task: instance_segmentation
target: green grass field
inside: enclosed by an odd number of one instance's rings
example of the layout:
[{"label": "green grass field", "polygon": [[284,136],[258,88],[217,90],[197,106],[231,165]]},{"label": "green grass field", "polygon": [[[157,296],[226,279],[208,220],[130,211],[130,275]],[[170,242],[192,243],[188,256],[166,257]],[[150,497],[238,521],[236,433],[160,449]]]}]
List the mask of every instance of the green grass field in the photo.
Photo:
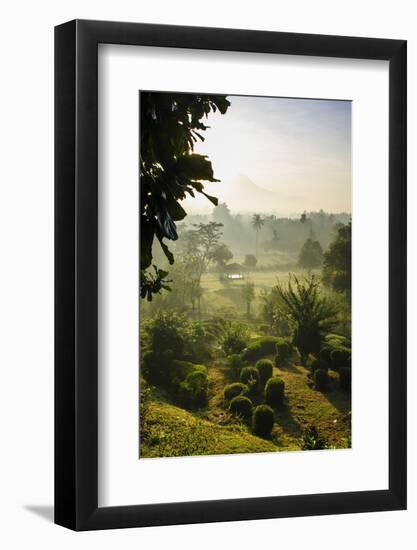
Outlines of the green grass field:
[{"label": "green grass field", "polygon": [[[271,290],[278,282],[284,284],[289,280],[290,271],[255,271],[245,274],[245,278],[241,280],[221,281],[218,273],[207,273],[203,275],[201,284],[203,289],[202,304],[202,308],[208,316],[215,314],[217,310],[234,310],[239,316],[245,313],[246,307],[241,295],[242,287],[248,279],[255,284],[255,299],[252,305],[252,312],[255,317],[258,313],[261,302],[260,295],[262,290]],[[300,277],[307,273],[296,268],[292,273]]]}]

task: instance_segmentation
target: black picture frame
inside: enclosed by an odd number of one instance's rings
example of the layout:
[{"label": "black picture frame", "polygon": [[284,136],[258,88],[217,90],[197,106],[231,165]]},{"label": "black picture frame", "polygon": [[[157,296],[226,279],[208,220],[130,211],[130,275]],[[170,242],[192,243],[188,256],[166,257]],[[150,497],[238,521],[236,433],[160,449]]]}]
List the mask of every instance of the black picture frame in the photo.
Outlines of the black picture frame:
[{"label": "black picture frame", "polygon": [[[55,27],[55,523],[76,530],[86,530],[256,519],[377,511],[404,510],[406,506],[406,40],[394,40],[211,28],[204,28],[96,21],[74,20]],[[98,507],[98,355],[97,345],[98,325],[98,131],[98,45],[104,43],[328,57],[385,60],[389,62],[389,423],[389,489],[328,494],[315,494],[113,507]]]}]

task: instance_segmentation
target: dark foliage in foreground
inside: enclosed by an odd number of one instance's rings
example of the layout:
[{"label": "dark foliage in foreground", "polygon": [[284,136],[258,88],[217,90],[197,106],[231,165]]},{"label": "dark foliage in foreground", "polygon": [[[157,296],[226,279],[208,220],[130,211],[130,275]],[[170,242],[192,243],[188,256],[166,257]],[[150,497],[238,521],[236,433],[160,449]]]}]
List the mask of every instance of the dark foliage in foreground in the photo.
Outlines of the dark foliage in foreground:
[{"label": "dark foliage in foreground", "polygon": [[236,397],[241,395],[244,396],[248,394],[249,392],[249,387],[245,384],[239,382],[235,382],[233,383],[225,386],[224,389],[224,397],[225,401],[229,401]]},{"label": "dark foliage in foreground", "polygon": [[254,367],[244,367],[241,371],[240,375],[240,379],[242,383],[248,385],[251,391],[256,390],[259,383],[259,374],[258,370]]},{"label": "dark foliage in foreground", "polygon": [[245,361],[255,361],[261,358],[274,353],[276,344],[280,340],[276,337],[272,336],[264,336],[250,342],[247,347],[243,350],[242,355],[242,359]]},{"label": "dark foliage in foreground", "polygon": [[326,370],[320,368],[316,370],[315,369],[313,377],[314,381],[314,385],[317,390],[322,391],[324,392],[328,390],[329,386],[329,376]]},{"label": "dark foliage in foreground", "polygon": [[339,369],[339,378],[340,388],[346,391],[350,391],[351,389],[351,369],[347,367],[346,367]]},{"label": "dark foliage in foreground", "polygon": [[232,413],[246,421],[250,419],[252,415],[252,411],[253,407],[250,399],[244,396],[237,396],[230,401],[229,409]]},{"label": "dark foliage in foreground", "polygon": [[230,104],[224,95],[207,95],[142,92],[140,98],[140,156],[141,252],[140,256],[141,282],[141,296],[152,300],[152,294],[164,287],[165,272],[159,273],[156,267],[155,279],[151,280],[145,272],[152,264],[152,247],[155,237],[171,265],[175,258],[163,239],[174,240],[178,238],[176,222],[185,218],[187,214],[179,202],[188,195],[194,197],[196,193],[203,193],[213,204],[217,205],[217,199],[205,193],[203,181],[216,182],[210,160],[205,156],[193,153],[194,145],[198,139],[205,140],[202,133],[209,127],[202,122],[212,112],[226,113]]},{"label": "dark foliage in foreground", "polygon": [[299,350],[304,365],[307,358],[310,353],[318,355],[323,345],[325,335],[334,327],[336,310],[332,302],[320,293],[320,287],[318,279],[313,275],[301,279],[292,274],[286,288],[279,284],[276,287],[282,301],[284,310],[291,319],[293,326],[293,343]]},{"label": "dark foliage in foreground", "polygon": [[266,385],[265,390],[265,399],[268,405],[276,409],[282,407],[284,400],[285,385],[283,380],[278,377],[274,377],[269,379]]},{"label": "dark foliage in foreground", "polygon": [[252,420],[252,428],[254,433],[259,436],[266,438],[270,437],[273,428],[274,422],[274,413],[271,407],[267,405],[258,405],[254,410]]},{"label": "dark foliage in foreground", "polygon": [[301,446],[302,450],[322,450],[328,448],[328,444],[325,438],[321,437],[318,432],[315,426],[310,426],[304,433],[301,439]]},{"label": "dark foliage in foreground", "polygon": [[256,369],[257,369],[259,373],[259,377],[261,385],[264,386],[267,382],[272,376],[273,372],[273,362],[267,359],[262,359],[257,361],[256,365]]}]

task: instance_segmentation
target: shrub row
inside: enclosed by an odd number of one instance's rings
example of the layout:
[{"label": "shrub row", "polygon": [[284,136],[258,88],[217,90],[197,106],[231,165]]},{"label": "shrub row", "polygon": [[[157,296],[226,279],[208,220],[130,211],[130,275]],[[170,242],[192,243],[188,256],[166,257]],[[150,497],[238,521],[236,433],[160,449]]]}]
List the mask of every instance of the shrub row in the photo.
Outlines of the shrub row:
[{"label": "shrub row", "polygon": [[234,398],[238,396],[244,396],[248,394],[249,392],[249,388],[246,384],[238,382],[236,382],[225,386],[224,391],[224,398],[226,402],[228,402]]},{"label": "shrub row", "polygon": [[265,336],[256,339],[250,342],[247,346],[242,352],[242,359],[249,362],[258,360],[268,355],[271,355],[275,353],[276,345],[280,339],[276,337],[270,336]]},{"label": "shrub row", "polygon": [[278,377],[274,377],[269,379],[266,385],[265,390],[265,399],[268,405],[274,408],[278,408],[282,407],[284,401],[285,387],[284,381]]},{"label": "shrub row", "polygon": [[257,361],[256,366],[259,376],[259,380],[262,386],[263,387],[264,387],[267,381],[272,377],[273,371],[273,362],[267,359],[261,359]]},{"label": "shrub row", "polygon": [[258,370],[254,367],[245,367],[241,369],[240,377],[240,381],[245,384],[250,388],[250,391],[254,391],[258,388],[259,380],[260,379]]},{"label": "shrub row", "polygon": [[274,423],[274,413],[272,408],[267,405],[260,405],[254,408],[250,399],[247,397],[240,395],[235,397],[230,401],[229,410],[234,414],[242,418],[246,423],[252,418],[252,430],[257,435],[264,438],[268,438],[272,431]]},{"label": "shrub row", "polygon": [[172,350],[166,350],[160,353],[149,351],[144,353],[142,358],[144,374],[147,380],[162,386],[173,391],[183,406],[187,408],[194,408],[204,406],[207,400],[208,381],[207,376],[207,368],[203,365],[196,364],[186,361],[173,359],[173,354]]}]

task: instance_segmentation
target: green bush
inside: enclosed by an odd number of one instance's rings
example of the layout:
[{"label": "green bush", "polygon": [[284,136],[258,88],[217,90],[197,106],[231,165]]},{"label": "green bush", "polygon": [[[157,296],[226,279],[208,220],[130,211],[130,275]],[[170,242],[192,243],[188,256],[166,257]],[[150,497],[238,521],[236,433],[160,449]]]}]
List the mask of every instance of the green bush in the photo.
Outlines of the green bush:
[{"label": "green bush", "polygon": [[331,352],[334,350],[330,347],[326,346],[320,349],[319,358],[324,361],[327,365],[331,365]]},{"label": "green bush", "polygon": [[258,370],[259,375],[259,379],[262,386],[264,386],[268,380],[272,377],[273,371],[273,362],[267,359],[262,359],[257,361],[256,365],[256,369]]},{"label": "green bush", "polygon": [[281,364],[281,360],[278,354],[277,353],[274,357],[274,364],[276,368],[280,368]]},{"label": "green bush", "polygon": [[230,402],[229,409],[231,413],[242,418],[246,421],[250,419],[252,415],[252,411],[253,407],[250,399],[244,396],[240,395],[241,396],[234,397]]},{"label": "green bush", "polygon": [[341,390],[350,391],[351,387],[351,369],[346,367],[342,367],[344,368],[339,369],[339,382]]},{"label": "green bush", "polygon": [[242,383],[248,385],[249,389],[254,391],[257,387],[259,383],[259,374],[257,369],[253,367],[244,367],[241,371],[240,375],[240,379]]},{"label": "green bush", "polygon": [[259,405],[254,409],[252,419],[252,426],[253,432],[257,435],[261,437],[266,438],[270,437],[273,428],[274,422],[274,414],[273,410],[270,406],[266,405]]},{"label": "green bush", "polygon": [[161,353],[166,350],[172,350],[176,358],[182,358],[184,350],[184,341],[180,331],[186,326],[187,322],[184,317],[173,313],[164,312],[164,313],[159,312],[153,319],[145,322],[143,328],[144,336],[150,350],[154,352]]},{"label": "green bush", "polygon": [[330,354],[331,363],[332,369],[337,371],[342,368],[347,368],[351,366],[351,353],[349,349],[345,348],[341,348],[337,349],[333,349]]},{"label": "green bush", "polygon": [[282,407],[284,399],[285,391],[285,383],[280,377],[274,377],[269,379],[266,385],[265,390],[265,399],[268,405],[274,408],[278,408]]},{"label": "green bush", "polygon": [[207,373],[197,369],[188,374],[183,382],[180,383],[179,388],[179,397],[181,402],[185,407],[194,408],[203,407],[207,402],[207,396],[208,384]]},{"label": "green bush", "polygon": [[241,375],[240,374],[241,369],[246,365],[239,354],[234,354],[227,357],[226,361],[226,365],[233,370],[234,374],[237,376]]},{"label": "green bush", "polygon": [[243,350],[242,355],[242,359],[249,362],[258,360],[268,355],[274,354],[276,345],[279,340],[277,337],[269,336],[264,336],[250,342],[247,347]]},{"label": "green bush", "polygon": [[313,378],[314,378],[314,385],[317,390],[322,391],[327,391],[329,384],[329,376],[326,370],[320,368],[316,370],[315,370]]},{"label": "green bush", "polygon": [[221,347],[226,355],[239,354],[246,346],[249,335],[247,327],[238,323],[229,322],[223,329],[223,333],[220,339],[220,343]]},{"label": "green bush", "polygon": [[[179,384],[185,380],[188,375],[195,370],[200,370],[205,371],[205,367],[201,366],[202,368],[188,361],[180,360],[174,360],[170,362],[170,363],[166,378],[166,384],[175,388],[179,386]],[[197,369],[194,368],[197,367]]]},{"label": "green bush", "polygon": [[139,420],[139,429],[140,439],[142,443],[146,441],[149,435],[148,423],[148,419],[149,407],[151,399],[151,390],[144,379],[140,381]]},{"label": "green bush", "polygon": [[301,439],[301,446],[302,450],[320,450],[328,448],[328,444],[325,438],[320,437],[318,432],[315,426],[312,426],[306,429]]},{"label": "green bush", "polygon": [[169,367],[170,365],[170,360],[165,360],[165,356],[169,350],[167,350],[163,353],[159,353],[152,351],[148,351],[144,352],[141,356],[142,362],[142,374],[146,380],[152,383],[158,384],[162,384],[167,380]]},{"label": "green bush", "polygon": [[236,382],[225,386],[224,391],[224,397],[225,401],[229,401],[236,397],[240,395],[244,396],[248,394],[249,392],[249,387],[245,384],[238,382]]},{"label": "green bush", "polygon": [[210,332],[203,321],[190,321],[187,326],[184,327],[181,332],[184,342],[184,358],[188,358],[194,362],[205,361],[211,359],[211,349],[213,344],[216,340]]},{"label": "green bush", "polygon": [[280,362],[285,362],[290,358],[291,354],[291,344],[286,340],[282,338],[276,343],[276,347],[275,348],[276,352],[276,356],[282,361]]},{"label": "green bush", "polygon": [[314,376],[315,371],[319,369],[325,370],[327,373],[328,369],[328,364],[323,360],[325,359],[313,357],[309,363],[310,371],[311,369],[311,374]]}]

